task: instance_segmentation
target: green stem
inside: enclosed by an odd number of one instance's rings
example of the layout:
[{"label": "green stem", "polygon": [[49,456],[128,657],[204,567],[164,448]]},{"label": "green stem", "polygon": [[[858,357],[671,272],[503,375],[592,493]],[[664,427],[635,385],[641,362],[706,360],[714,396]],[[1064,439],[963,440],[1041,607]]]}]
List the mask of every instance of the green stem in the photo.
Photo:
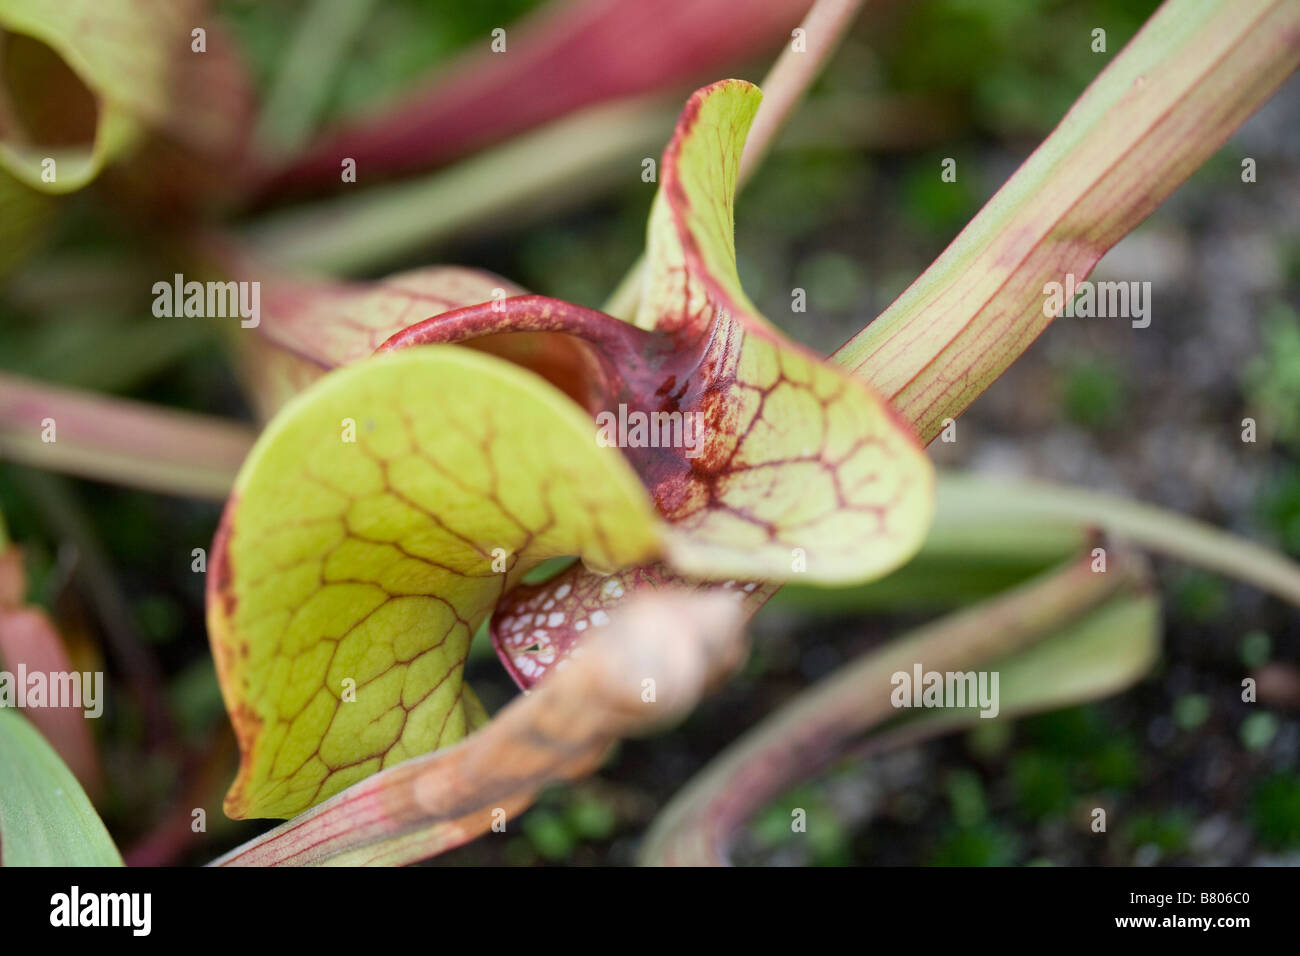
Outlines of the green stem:
[{"label": "green stem", "polygon": [[1280,553],[1182,515],[1126,498],[1044,483],[947,474],[939,480],[939,522],[950,522],[1071,524],[1095,527],[1111,536],[1245,582],[1300,606],[1300,565]]},{"label": "green stem", "polygon": [[1150,215],[1168,195],[1206,161],[1300,64],[1300,5],[1291,0],[1166,0],[1140,31],[1101,72],[1053,131],[932,265],[879,316],[831,357],[883,398],[928,443],[1002,374],[1064,309],[1045,295],[1049,283],[1086,279],[1104,253]]}]

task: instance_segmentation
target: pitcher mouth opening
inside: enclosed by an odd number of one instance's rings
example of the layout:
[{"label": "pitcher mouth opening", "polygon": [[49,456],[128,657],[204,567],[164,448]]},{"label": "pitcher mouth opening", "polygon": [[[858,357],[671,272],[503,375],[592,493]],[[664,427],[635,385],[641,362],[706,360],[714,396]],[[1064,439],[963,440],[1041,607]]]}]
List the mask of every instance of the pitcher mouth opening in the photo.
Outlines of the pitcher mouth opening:
[{"label": "pitcher mouth opening", "polygon": [[11,159],[32,166],[39,174],[41,161],[47,157],[75,159],[89,157],[94,150],[100,119],[101,108],[97,96],[60,54],[41,40],[26,34],[0,29],[0,145]]}]

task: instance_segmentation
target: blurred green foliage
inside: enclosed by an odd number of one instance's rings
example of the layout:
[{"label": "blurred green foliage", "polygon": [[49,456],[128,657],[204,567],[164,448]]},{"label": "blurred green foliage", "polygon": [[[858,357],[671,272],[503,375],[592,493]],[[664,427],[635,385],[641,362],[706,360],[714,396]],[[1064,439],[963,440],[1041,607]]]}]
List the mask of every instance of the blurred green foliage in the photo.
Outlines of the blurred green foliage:
[{"label": "blurred green foliage", "polygon": [[1067,419],[1086,428],[1100,430],[1112,428],[1121,423],[1129,401],[1126,391],[1124,374],[1112,363],[1101,359],[1092,358],[1074,362],[1065,372],[1062,387],[1062,408]]},{"label": "blurred green foliage", "polygon": [[962,157],[950,157],[956,160],[954,181],[945,181],[941,175],[942,163],[947,157],[932,153],[928,165],[923,158],[911,163],[902,181],[902,197],[906,206],[912,210],[917,221],[931,232],[942,237],[951,236],[969,221],[980,208],[981,198],[976,190],[972,171],[980,169],[975,161]]},{"label": "blurred green foliage", "polygon": [[625,823],[611,794],[589,782],[571,787],[552,786],[543,791],[535,805],[525,812],[519,824],[519,835],[514,835],[514,826],[507,821],[508,855],[513,863],[527,866],[541,860],[551,863],[572,862],[584,848],[594,845],[598,847],[610,840]]},{"label": "blurred green foliage", "polygon": [[1277,302],[1260,320],[1261,352],[1247,365],[1243,382],[1251,408],[1264,430],[1292,448],[1300,451],[1300,316],[1289,306]]},{"label": "blurred green foliage", "polygon": [[1289,772],[1273,774],[1261,782],[1254,791],[1251,807],[1251,817],[1254,829],[1260,841],[1268,847],[1278,850],[1292,850],[1300,848],[1300,774]]},{"label": "blurred green foliage", "polygon": [[1257,507],[1262,521],[1277,537],[1282,548],[1294,555],[1300,555],[1300,466],[1291,464],[1281,468],[1269,479],[1261,490],[1257,499]]},{"label": "blurred green foliage", "polygon": [[871,173],[865,159],[855,151],[840,149],[803,149],[790,152],[778,152],[769,156],[752,182],[737,200],[736,220],[754,233],[775,232],[786,240],[796,240],[817,232],[846,207],[858,206],[865,199]]},{"label": "blurred green foliage", "polygon": [[1248,715],[1242,722],[1239,729],[1239,734],[1242,745],[1248,750],[1255,751],[1262,751],[1270,745],[1277,735],[1279,724],[1278,718],[1272,713],[1266,711]]},{"label": "blurred green foliage", "polygon": [[[889,88],[946,94],[968,102],[978,127],[1001,135],[1039,131],[1056,123],[1103,64],[1115,55],[1159,4],[1156,0],[1098,0],[1077,4],[1066,0],[937,0],[905,6],[898,34],[886,58],[885,74]],[[1093,52],[1092,29],[1106,30],[1106,52]]]},{"label": "blurred green foliage", "polygon": [[983,785],[979,777],[971,771],[959,770],[948,773],[946,789],[954,821],[959,827],[972,827],[984,822],[988,811]]},{"label": "blurred green foliage", "polygon": [[1243,636],[1240,643],[1240,656],[1243,664],[1251,668],[1259,667],[1270,659],[1272,643],[1269,635],[1261,631],[1253,630]]},{"label": "blurred green foliage", "polygon": [[1172,604],[1180,614],[1189,620],[1198,623],[1207,623],[1222,620],[1230,606],[1229,588],[1223,579],[1198,569],[1183,568],[1176,571],[1171,590]]},{"label": "blurred green foliage", "polygon": [[1157,848],[1162,859],[1186,852],[1193,829],[1194,816],[1180,807],[1159,812],[1135,815],[1123,828],[1124,839],[1136,850],[1147,846]]},{"label": "blurred green foliage", "polygon": [[1119,795],[1131,790],[1139,780],[1139,742],[1133,734],[1119,729],[1098,705],[1082,705],[1030,717],[1021,722],[1021,746],[1010,759],[1009,768],[1017,808],[1027,819],[1038,820],[1064,814],[1082,798],[1099,790]]},{"label": "blurred green foliage", "polygon": [[[375,5],[356,41],[354,49],[332,76],[332,92],[326,102],[325,119],[338,119],[408,89],[413,82],[427,75],[433,65],[442,63],[477,41],[485,42],[492,29],[509,25],[521,15],[541,5],[542,0],[494,0],[472,3],[447,3],[436,0],[386,0]],[[246,62],[260,86],[265,87],[274,75],[281,55],[310,0],[226,0],[220,7],[224,19],[232,26]]]},{"label": "blurred green foliage", "polygon": [[1017,862],[1020,852],[1021,841],[1014,831],[988,823],[982,823],[971,827],[950,827],[943,832],[928,862],[931,866],[1007,866]]},{"label": "blurred green foliage", "polygon": [[750,831],[756,847],[769,852],[797,841],[801,854],[807,854],[807,863],[817,866],[843,866],[852,862],[849,830],[841,820],[841,816],[827,801],[820,789],[813,785],[803,785],[792,789],[761,811],[752,822]]},{"label": "blurred green foliage", "polygon": [[1203,725],[1209,718],[1211,711],[1211,701],[1205,694],[1183,694],[1175,700],[1173,712],[1175,721],[1179,728],[1185,731],[1193,731]]},{"label": "blurred green foliage", "polygon": [[818,311],[848,312],[861,303],[865,291],[866,281],[865,273],[859,261],[839,251],[816,252],[802,261],[796,267],[795,277],[796,287],[809,291],[810,307]]},{"label": "blurred green foliage", "polygon": [[1032,821],[1062,815],[1071,803],[1071,762],[1061,755],[1040,750],[1031,750],[1016,755],[1010,760],[1009,769],[1019,811]]}]

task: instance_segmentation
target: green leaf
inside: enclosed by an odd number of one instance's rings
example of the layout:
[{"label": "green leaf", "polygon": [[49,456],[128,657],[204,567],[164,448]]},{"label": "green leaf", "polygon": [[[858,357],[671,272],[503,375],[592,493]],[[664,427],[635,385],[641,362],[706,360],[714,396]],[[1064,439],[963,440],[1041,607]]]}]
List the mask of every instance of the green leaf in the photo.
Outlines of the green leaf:
[{"label": "green leaf", "polygon": [[780,333],[764,319],[742,290],[735,265],[733,200],[745,137],[762,97],[756,86],[732,79],[704,88],[689,99],[661,164],[662,183],[650,216],[646,285],[635,324],[671,337],[680,352],[694,353],[692,375],[701,382],[686,390],[687,370],[676,377],[696,406],[712,426],[703,454],[686,469],[655,485],[656,501],[678,535],[672,565],[688,574],[773,580],[805,579],[824,584],[858,583],[886,573],[910,558],[921,544],[933,513],[933,472],[913,435],[876,396]]},{"label": "green leaf", "polygon": [[[703,455],[686,470],[656,484],[655,497],[680,539],[671,564],[687,573],[842,584],[878,577],[906,561],[919,547],[933,513],[931,465],[913,437],[877,397],[784,336],[762,317],[741,288],[735,264],[733,201],[745,137],[762,97],[756,86],[733,79],[697,91],[688,102],[661,163],[662,183],[649,219],[646,283],[635,324],[671,338],[679,350],[698,357],[676,377],[713,427]],[[701,381],[685,389],[691,375]]]},{"label": "green leaf", "polygon": [[0,804],[0,862],[5,866],[123,866],[123,861],[107,831],[81,787],[50,746],[28,721],[14,711],[0,709]]},{"label": "green leaf", "polygon": [[[1041,643],[986,666],[999,672],[1000,718],[1008,718],[1102,698],[1130,686],[1151,670],[1159,655],[1161,627],[1158,599],[1150,595],[1130,595],[1117,598],[1063,626],[1059,632]],[[967,715],[970,725],[977,724],[981,719],[976,711]]]},{"label": "green leaf", "polygon": [[[735,671],[746,654],[742,615],[734,603],[717,594],[668,593],[640,598],[617,615],[608,632],[592,635],[583,653],[533,692],[516,696],[488,725],[455,746],[413,758],[359,782],[337,796],[216,860],[214,865],[405,865],[460,845],[499,826],[503,814],[512,833],[519,816],[548,785],[585,776],[598,768],[619,738],[643,735],[685,717],[707,691]],[[646,674],[659,675],[655,705],[648,707],[642,697]]]},{"label": "green leaf", "polygon": [[[429,347],[383,356],[330,373],[289,404],[264,432],[241,471],[214,544],[208,584],[208,624],[225,700],[243,752],[240,774],[225,802],[230,816],[291,816],[384,767],[458,740],[485,718],[461,676],[473,632],[505,591],[545,559],[576,554],[600,570],[644,562],[660,549],[660,526],[639,480],[617,450],[597,445],[592,422],[565,396],[531,373],[496,358],[457,347]],[[350,679],[356,702],[345,700]]]}]

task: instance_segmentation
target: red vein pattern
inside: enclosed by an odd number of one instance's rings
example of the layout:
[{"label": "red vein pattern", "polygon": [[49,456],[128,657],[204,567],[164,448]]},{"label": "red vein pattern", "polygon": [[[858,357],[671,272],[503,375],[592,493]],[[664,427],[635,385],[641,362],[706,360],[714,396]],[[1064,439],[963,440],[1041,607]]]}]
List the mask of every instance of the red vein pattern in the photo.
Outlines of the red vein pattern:
[{"label": "red vein pattern", "polygon": [[[210,560],[208,603],[209,630],[221,685],[243,754],[240,773],[225,803],[230,816],[290,816],[386,766],[460,739],[485,717],[461,677],[473,631],[526,570],[551,557],[581,553],[592,565],[614,567],[647,560],[658,547],[652,510],[632,471],[615,451],[594,445],[586,417],[564,397],[531,375],[495,358],[450,348],[409,351],[337,370],[277,416],[249,457],[221,521]],[[355,442],[339,426],[354,421]]]},{"label": "red vein pattern", "polygon": [[533,295],[457,310],[421,322],[391,337],[382,350],[520,332],[570,337],[585,348],[583,403],[593,413],[626,409],[629,414],[690,416],[702,426],[699,447],[630,446],[622,448],[671,528],[663,565],[602,577],[575,567],[551,583],[508,595],[492,621],[493,640],[509,671],[526,687],[578,646],[584,628],[602,625],[623,594],[658,583],[732,579],[731,586],[755,608],[773,589],[735,581],[784,581],[802,576],[825,583],[849,583],[879,576],[909,558],[925,533],[931,510],[932,470],[908,428],[866,388],[785,337],[762,318],[741,290],[735,274],[731,211],[738,162],[759,95],[750,84],[724,80],[693,95],[663,156],[663,187],[651,217],[648,291],[635,328],[592,310]]}]

